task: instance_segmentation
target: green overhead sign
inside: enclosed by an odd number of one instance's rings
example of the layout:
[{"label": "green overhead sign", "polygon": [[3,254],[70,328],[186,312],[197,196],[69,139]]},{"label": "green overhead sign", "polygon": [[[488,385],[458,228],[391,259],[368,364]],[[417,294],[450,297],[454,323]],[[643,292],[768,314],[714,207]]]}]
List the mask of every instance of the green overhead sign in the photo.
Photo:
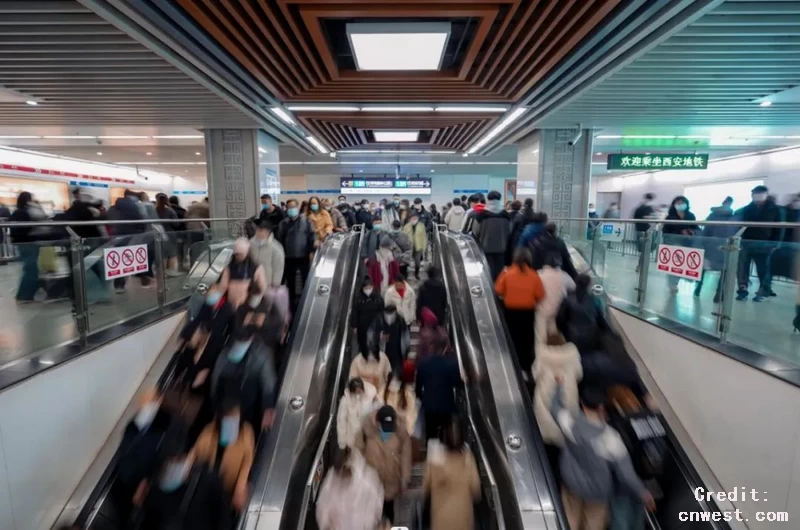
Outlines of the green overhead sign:
[{"label": "green overhead sign", "polygon": [[609,154],[607,158],[607,169],[612,170],[647,169],[679,169],[686,170],[707,169],[709,154],[687,154],[653,155],[629,154]]}]

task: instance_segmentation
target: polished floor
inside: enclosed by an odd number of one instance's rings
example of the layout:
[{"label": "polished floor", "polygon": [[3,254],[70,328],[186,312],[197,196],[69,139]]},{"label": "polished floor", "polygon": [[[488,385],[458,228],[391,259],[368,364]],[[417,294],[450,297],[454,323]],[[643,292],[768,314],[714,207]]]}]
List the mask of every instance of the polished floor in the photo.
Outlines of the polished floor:
[{"label": "polished floor", "polygon": [[[793,332],[792,321],[795,315],[795,302],[799,286],[795,283],[782,280],[773,281],[773,289],[777,295],[759,303],[752,300],[758,284],[757,278],[752,277],[750,295],[747,301],[734,301],[731,330],[728,335],[729,342],[763,354],[779,357],[793,363],[800,364],[800,333]],[[678,291],[674,292],[668,276],[651,267],[648,277],[645,307],[649,312],[709,334],[716,335],[718,305],[713,300],[719,276],[718,272],[708,274],[699,297],[694,297],[695,281],[679,280]],[[608,251],[605,256],[604,287],[612,302],[616,300],[635,304],[639,276],[636,270],[638,257]]]}]

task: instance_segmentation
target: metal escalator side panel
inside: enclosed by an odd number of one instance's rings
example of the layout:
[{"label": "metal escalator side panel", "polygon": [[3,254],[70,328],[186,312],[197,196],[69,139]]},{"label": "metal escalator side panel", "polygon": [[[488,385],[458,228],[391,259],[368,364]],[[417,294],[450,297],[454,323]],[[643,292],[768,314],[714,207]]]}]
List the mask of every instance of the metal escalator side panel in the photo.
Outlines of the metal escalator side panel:
[{"label": "metal escalator side panel", "polygon": [[302,304],[303,312],[297,316],[292,342],[287,353],[288,362],[276,407],[276,418],[273,427],[264,434],[266,459],[258,473],[247,512],[242,518],[239,528],[263,527],[261,521],[279,521],[289,514],[286,508],[292,499],[290,490],[298,481],[298,469],[312,460],[328,414],[336,368],[339,363],[337,346],[341,339],[337,330],[342,315],[347,314],[345,305],[352,287],[353,267],[358,267],[357,251],[360,238],[357,233],[335,234],[327,240],[319,251],[307,280]]},{"label": "metal escalator side panel", "polygon": [[494,299],[494,289],[483,254],[471,237],[452,233],[442,234],[442,252],[450,284],[449,291],[455,295],[450,307],[458,308],[453,314],[463,346],[465,368],[469,377],[476,379],[468,386],[476,407],[480,412],[476,422],[478,432],[486,441],[485,446],[502,491],[515,493],[503,496],[504,505],[510,512],[505,524],[510,528],[563,528],[557,516],[550,484],[539,453],[540,441],[535,438],[536,423],[529,405],[530,399],[524,395],[510,347],[504,332],[504,323]]}]

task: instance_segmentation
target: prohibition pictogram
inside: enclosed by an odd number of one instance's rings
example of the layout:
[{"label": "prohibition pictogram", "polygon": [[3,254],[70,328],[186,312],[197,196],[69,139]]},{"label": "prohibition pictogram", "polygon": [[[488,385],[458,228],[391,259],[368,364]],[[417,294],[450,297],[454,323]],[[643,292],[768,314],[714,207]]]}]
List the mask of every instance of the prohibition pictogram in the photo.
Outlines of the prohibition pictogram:
[{"label": "prohibition pictogram", "polygon": [[136,250],[135,257],[136,261],[140,264],[146,263],[147,259],[147,254],[144,248],[139,248]]},{"label": "prohibition pictogram", "polygon": [[685,253],[679,249],[675,249],[672,254],[672,261],[674,265],[678,267],[683,266],[685,259]]},{"label": "prohibition pictogram", "polygon": [[133,263],[134,259],[134,252],[129,249],[125,249],[122,254],[122,259],[123,265],[128,266],[129,266]]},{"label": "prohibition pictogram", "polygon": [[698,269],[701,264],[701,258],[698,252],[693,251],[688,254],[687,259],[687,264],[689,268],[694,269]]},{"label": "prohibition pictogram", "polygon": [[112,251],[107,254],[106,259],[106,264],[109,268],[114,269],[119,266],[120,259],[119,255],[116,251]]},{"label": "prohibition pictogram", "polygon": [[669,249],[667,248],[661,248],[660,252],[659,253],[659,259],[660,263],[665,264],[666,264],[670,261],[671,253]]}]

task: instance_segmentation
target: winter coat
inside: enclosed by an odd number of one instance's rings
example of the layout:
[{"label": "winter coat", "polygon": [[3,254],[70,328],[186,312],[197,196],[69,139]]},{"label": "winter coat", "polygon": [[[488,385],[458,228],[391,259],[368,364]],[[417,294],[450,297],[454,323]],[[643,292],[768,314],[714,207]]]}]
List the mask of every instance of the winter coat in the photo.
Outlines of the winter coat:
[{"label": "winter coat", "polygon": [[234,258],[223,270],[219,283],[222,290],[226,293],[228,303],[235,309],[247,301],[249,288],[251,282],[257,282],[261,292],[265,291],[267,287],[267,281],[264,268],[248,256],[245,261],[237,262]]},{"label": "winter coat", "polygon": [[585,293],[581,296],[576,293],[570,293],[561,304],[557,319],[558,330],[561,330],[566,340],[574,344],[582,354],[594,350],[598,345],[600,334],[608,329],[600,301],[589,293]]},{"label": "winter coat", "polygon": [[343,232],[349,229],[347,222],[344,216],[340,210],[332,207],[328,212],[331,218],[332,223],[333,227],[333,231]]},{"label": "winter coat", "polygon": [[[682,219],[673,205],[669,210],[666,220],[679,221],[686,221],[686,223],[678,224],[664,224],[662,230],[663,234],[668,235],[692,235],[700,228],[696,223],[690,222],[696,220],[696,216],[692,212],[687,209],[684,213],[684,217]],[[685,234],[684,231],[688,231],[692,234]]]},{"label": "winter coat", "polygon": [[350,454],[349,465],[351,477],[344,479],[339,476],[334,469],[330,468],[324,479],[316,501],[316,512],[317,526],[322,530],[375,530],[380,523],[384,498],[383,486],[377,472],[369,466],[359,453],[354,452]]},{"label": "winter coat", "polygon": [[[752,202],[736,212],[736,218],[744,223],[753,222],[780,222],[781,218],[780,211],[776,204],[769,199],[760,205],[758,205]],[[780,240],[781,232],[780,228],[764,227],[747,227],[742,235],[742,239],[746,240],[769,241],[776,241]]]},{"label": "winter coat", "polygon": [[359,291],[355,296],[352,314],[351,315],[351,327],[361,330],[367,330],[384,307],[384,302],[377,289],[373,289],[371,296],[366,296],[363,292]]},{"label": "winter coat", "polygon": [[474,529],[473,510],[473,503],[479,499],[481,493],[479,473],[472,453],[466,446],[460,451],[448,451],[438,442],[432,442],[423,474],[423,491],[431,496],[431,530]]},{"label": "winter coat", "polygon": [[394,220],[401,220],[398,208],[392,203],[388,203],[380,212],[382,220],[383,227],[391,227]]},{"label": "winter coat", "polygon": [[502,298],[505,308],[512,310],[533,310],[545,295],[544,287],[538,273],[528,266],[522,268],[515,264],[504,269],[495,282],[495,290],[498,296]]},{"label": "winter coat", "polygon": [[208,202],[204,201],[201,201],[189,206],[187,210],[186,219],[187,219],[186,226],[187,230],[201,230],[207,227],[206,223],[198,221],[192,221],[192,219],[210,219],[210,207]]},{"label": "winter coat", "polygon": [[364,421],[368,419],[369,415],[380,407],[376,389],[370,382],[364,381],[364,392],[359,396],[352,395],[347,388],[339,402],[337,413],[337,443],[340,448],[354,447],[355,439],[362,429]]},{"label": "winter coat", "polygon": [[[65,214],[68,220],[80,222],[87,221],[93,221],[97,220],[91,204],[82,200],[75,200]],[[103,237],[99,226],[85,226],[75,225],[71,227],[80,238],[96,238]]]},{"label": "winter coat", "polygon": [[399,263],[407,265],[413,264],[412,244],[411,237],[401,229],[399,230],[393,230],[386,233],[387,237],[391,238],[394,244],[392,250],[395,258]]},{"label": "winter coat", "polygon": [[315,238],[315,231],[309,219],[301,215],[297,215],[294,219],[287,217],[280,222],[278,229],[278,239],[283,247],[286,258],[308,258],[310,254],[313,250]]},{"label": "winter coat", "polygon": [[281,209],[279,206],[273,205],[271,209],[263,208],[262,209],[259,214],[259,220],[266,220],[271,224],[273,231],[276,230],[281,221],[286,217],[285,213]]},{"label": "winter coat", "polygon": [[363,355],[355,355],[351,363],[348,379],[359,377],[373,385],[377,389],[378,393],[382,393],[387,381],[388,376],[391,371],[391,366],[388,358],[385,353],[380,352],[377,360],[371,354],[368,361]]},{"label": "winter coat", "polygon": [[248,413],[259,412],[274,408],[277,378],[271,353],[260,338],[255,337],[244,359],[237,363],[230,361],[227,356],[227,348],[219,355],[211,377],[211,396],[213,400],[218,400],[226,385],[237,384],[242,392],[241,402],[242,406],[242,421],[247,420]]},{"label": "winter coat", "polygon": [[[108,214],[109,220],[120,221],[139,221],[145,218],[142,210],[136,200],[127,197],[123,197],[117,199],[113,207],[109,209]],[[119,236],[140,234],[146,231],[147,225],[139,223],[140,224],[118,224],[112,225],[112,229],[115,235]],[[12,239],[14,234],[12,230]]]},{"label": "winter coat", "polygon": [[365,226],[367,230],[372,230],[373,226],[372,220],[373,218],[369,211],[363,208],[360,208],[355,212],[356,224],[361,224]]},{"label": "winter coat", "polygon": [[398,314],[409,325],[416,320],[417,316],[416,311],[417,307],[416,294],[408,283],[404,281],[405,285],[405,293],[402,298],[393,284],[389,287],[384,296],[384,300],[385,306],[393,305],[397,308]]},{"label": "winter coat", "polygon": [[400,390],[391,390],[391,384],[385,390],[383,396],[383,402],[387,405],[392,407],[398,413],[398,426],[404,426],[409,436],[413,435],[418,416],[417,399],[412,385],[406,385],[404,392],[406,400],[406,409],[400,408]]},{"label": "winter coat", "polygon": [[393,258],[387,263],[385,273],[381,262],[375,255],[367,261],[367,270],[368,274],[372,280],[374,286],[384,295],[393,281],[395,276],[400,273],[400,268],[398,262]]},{"label": "winter coat", "polygon": [[347,203],[343,203],[338,205],[335,207],[343,216],[348,227],[349,228],[356,224],[356,214],[353,208]]},{"label": "winter coat", "polygon": [[418,341],[416,351],[416,358],[417,362],[422,360],[435,354],[434,345],[438,339],[445,339],[449,344],[449,335],[444,326],[436,324],[432,326],[426,324],[419,329]]},{"label": "winter coat", "polygon": [[475,222],[473,223],[472,232],[483,250],[485,254],[505,254],[507,250],[511,232],[511,221],[508,213],[504,211],[497,213],[492,212],[488,210],[484,210],[475,216]]},{"label": "winter coat", "polygon": [[[384,352],[389,361],[392,368],[399,371],[403,361],[407,358],[411,344],[409,327],[402,319],[399,315],[391,325],[386,322],[382,310],[376,316],[367,332],[367,340],[369,351],[375,351],[379,349]],[[388,336],[384,348],[380,348],[381,336]],[[381,386],[380,391],[384,390]]]},{"label": "winter coat", "polygon": [[381,438],[378,427],[373,420],[364,423],[362,435],[357,437],[355,446],[363,455],[368,465],[376,470],[383,486],[385,500],[394,500],[409,482],[411,477],[412,461],[410,438],[404,428],[399,428],[384,441]]},{"label": "winter coat", "polygon": [[479,203],[466,211],[464,221],[461,232],[471,234],[473,230],[473,226],[477,215],[483,211],[485,211],[486,205]]},{"label": "winter coat", "polygon": [[283,248],[280,243],[276,240],[272,233],[266,240],[261,240],[254,236],[250,241],[250,257],[263,268],[265,281],[267,286],[272,287],[281,285],[284,270],[285,258]]},{"label": "winter coat", "polygon": [[383,231],[371,228],[362,236],[365,238],[361,248],[361,259],[369,259],[375,256],[375,254],[379,247],[381,238],[385,235]]},{"label": "winter coat", "polygon": [[427,247],[427,236],[425,224],[421,220],[415,225],[408,223],[403,228],[404,232],[411,238],[413,246],[413,250],[417,252],[423,252]]},{"label": "winter coat", "polygon": [[448,210],[446,216],[445,214],[444,222],[447,226],[449,230],[458,232],[459,230],[460,232],[464,222],[465,212],[464,208],[461,206],[454,206]]},{"label": "winter coat", "polygon": [[[549,322],[554,321],[557,316],[561,306],[562,302],[569,292],[575,290],[575,283],[562,269],[546,266],[537,272],[544,288],[544,296],[537,305],[536,310],[536,321],[537,333],[542,333]],[[546,341],[546,336],[542,335],[539,340]]]},{"label": "winter coat", "polygon": [[530,250],[533,262],[533,268],[537,270],[541,269],[546,261],[547,256],[551,254],[559,255],[561,262],[561,267],[571,278],[575,279],[578,274],[566,244],[562,239],[547,232],[541,223],[529,223],[524,229],[520,238],[520,246],[526,247]]},{"label": "winter coat", "polygon": [[[722,270],[725,259],[725,252],[719,248],[727,243],[727,238],[732,237],[739,229],[735,226],[726,226],[706,225],[697,235],[710,239],[697,241],[705,249],[704,260],[704,268],[712,270]],[[734,221],[734,213],[732,209],[724,206],[713,207],[710,214],[706,219],[710,221]]]},{"label": "winter coat", "polygon": [[[654,218],[655,214],[655,209],[648,203],[642,203],[634,210],[633,217],[635,219],[650,219]],[[635,223],[635,230],[638,232],[643,232],[647,231],[650,227],[650,223]]]},{"label": "winter coat", "polygon": [[462,385],[462,378],[458,361],[453,355],[441,355],[437,354],[420,360],[417,364],[417,374],[415,382],[415,389],[417,396],[421,401],[422,408],[426,413],[449,414],[455,414],[457,411],[454,394],[456,389]]},{"label": "winter coat", "polygon": [[545,443],[563,447],[564,442],[562,434],[550,411],[550,407],[557,388],[556,375],[562,376],[563,400],[565,407],[572,412],[577,412],[579,408],[578,384],[582,378],[582,366],[579,352],[573,344],[569,343],[559,346],[551,346],[537,340],[536,351],[536,357],[533,365],[532,374],[535,383],[534,400],[534,411],[543,439]]},{"label": "winter coat", "polygon": [[[255,436],[252,426],[244,421],[240,421],[240,427],[236,442],[224,448],[224,452],[219,469],[219,473],[224,489],[229,496],[233,495],[237,487],[245,487],[253,460],[255,451]],[[193,452],[197,460],[206,464],[213,469],[217,458],[217,453],[220,449],[219,440],[220,434],[218,424],[214,421],[205,427],[196,441]]]},{"label": "winter coat", "polygon": [[334,225],[330,215],[326,210],[322,209],[316,212],[309,211],[307,215],[308,220],[311,222],[317,241],[322,241],[333,232]]},{"label": "winter coat", "polygon": [[419,317],[423,308],[427,307],[434,313],[439,323],[444,323],[446,319],[446,310],[448,302],[446,289],[442,280],[435,278],[429,278],[420,286],[416,304]]}]

